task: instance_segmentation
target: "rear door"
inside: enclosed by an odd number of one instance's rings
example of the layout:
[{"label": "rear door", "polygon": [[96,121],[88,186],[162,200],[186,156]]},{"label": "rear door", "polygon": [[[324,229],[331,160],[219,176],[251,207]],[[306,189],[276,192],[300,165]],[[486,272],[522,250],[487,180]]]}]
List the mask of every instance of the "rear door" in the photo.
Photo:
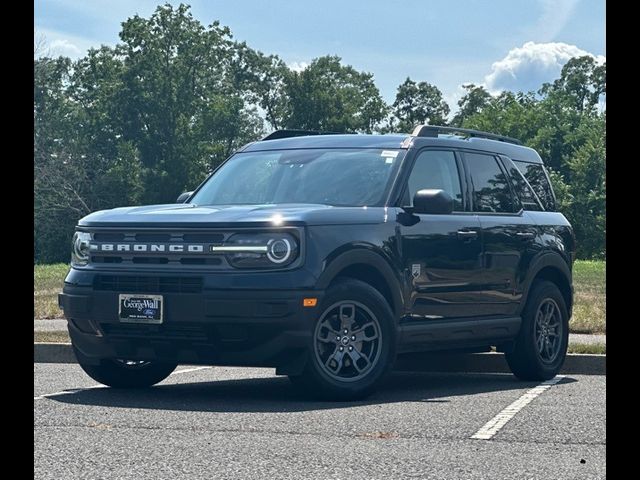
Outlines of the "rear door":
[{"label": "rear door", "polygon": [[512,315],[516,313],[522,293],[519,288],[526,270],[526,266],[535,248],[536,228],[535,223],[523,208],[519,196],[517,196],[504,164],[496,155],[472,152],[465,152],[463,156],[471,188],[471,210],[478,215],[481,228],[483,247],[482,261],[485,287],[483,314],[493,316]]}]

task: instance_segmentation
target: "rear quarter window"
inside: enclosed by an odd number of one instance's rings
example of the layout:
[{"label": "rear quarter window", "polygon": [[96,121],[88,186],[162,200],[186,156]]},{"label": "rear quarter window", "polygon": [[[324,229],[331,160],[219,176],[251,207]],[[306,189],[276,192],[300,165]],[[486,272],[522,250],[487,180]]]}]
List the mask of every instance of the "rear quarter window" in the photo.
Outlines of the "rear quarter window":
[{"label": "rear quarter window", "polygon": [[513,162],[524,176],[534,190],[544,207],[548,211],[556,211],[555,198],[549,179],[549,178],[543,165],[515,160]]}]

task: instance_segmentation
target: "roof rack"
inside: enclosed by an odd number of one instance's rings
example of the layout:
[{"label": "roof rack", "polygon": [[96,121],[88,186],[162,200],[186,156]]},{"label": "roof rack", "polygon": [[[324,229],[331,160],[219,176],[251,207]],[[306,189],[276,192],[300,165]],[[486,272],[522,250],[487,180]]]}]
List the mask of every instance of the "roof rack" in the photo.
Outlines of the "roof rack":
[{"label": "roof rack", "polygon": [[412,136],[419,137],[436,137],[437,139],[439,133],[460,133],[472,137],[482,138],[500,141],[520,145],[522,145],[522,142],[514,138],[476,130],[455,127],[428,125],[417,125],[412,133]]},{"label": "roof rack", "polygon": [[260,140],[261,141],[280,139],[293,137],[313,135],[327,135],[340,134],[340,132],[328,132],[312,130],[281,129],[283,130],[277,130],[271,133]]}]

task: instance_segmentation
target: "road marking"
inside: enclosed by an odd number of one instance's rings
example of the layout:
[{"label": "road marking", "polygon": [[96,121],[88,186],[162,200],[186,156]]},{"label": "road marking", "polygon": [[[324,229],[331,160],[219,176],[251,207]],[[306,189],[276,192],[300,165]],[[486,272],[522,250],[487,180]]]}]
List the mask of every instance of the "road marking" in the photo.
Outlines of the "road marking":
[{"label": "road marking", "polygon": [[210,366],[199,366],[201,367],[196,367],[187,369],[177,370],[171,373],[170,376],[171,376],[184,373],[188,373],[201,370],[214,368]]},{"label": "road marking", "polygon": [[483,427],[470,437],[472,439],[478,439],[489,440],[510,420],[522,409],[537,397],[552,386],[556,384],[564,378],[564,375],[557,375],[557,376],[540,384],[527,392],[500,412],[483,426]]},{"label": "road marking", "polygon": [[[63,395],[74,394],[82,391],[99,388],[109,388],[101,384],[98,384],[87,387],[79,388],[73,388],[62,391],[45,394],[37,396],[34,396],[34,400],[44,399],[45,398]],[[169,376],[180,374],[193,372],[206,369],[210,369],[214,367],[208,366],[201,366],[192,368],[177,370],[171,373]]]}]

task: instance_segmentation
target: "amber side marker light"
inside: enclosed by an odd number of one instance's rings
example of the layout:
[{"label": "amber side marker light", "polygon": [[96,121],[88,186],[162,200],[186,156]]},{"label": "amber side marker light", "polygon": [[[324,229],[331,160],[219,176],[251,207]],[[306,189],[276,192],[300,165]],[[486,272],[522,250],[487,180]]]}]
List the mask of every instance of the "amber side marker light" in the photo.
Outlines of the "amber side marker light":
[{"label": "amber side marker light", "polygon": [[315,307],[317,304],[317,298],[304,298],[303,301],[303,307]]}]

